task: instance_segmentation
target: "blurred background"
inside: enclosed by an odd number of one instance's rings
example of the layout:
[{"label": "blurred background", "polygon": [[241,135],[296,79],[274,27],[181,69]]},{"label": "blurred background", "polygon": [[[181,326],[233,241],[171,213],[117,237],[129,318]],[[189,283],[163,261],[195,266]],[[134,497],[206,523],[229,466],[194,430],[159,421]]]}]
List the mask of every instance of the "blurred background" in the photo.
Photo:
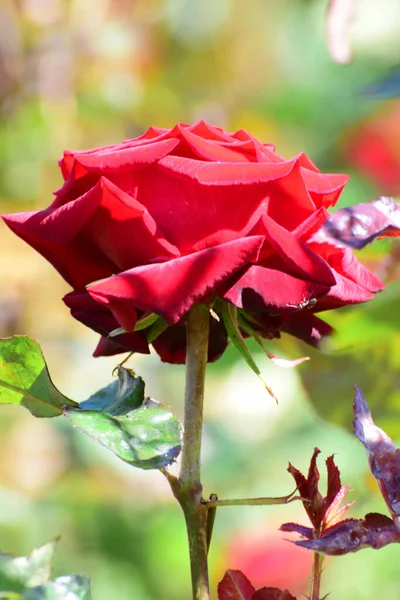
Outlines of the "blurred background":
[{"label": "blurred background", "polygon": [[[56,161],[64,150],[111,144],[140,134],[151,125],[166,127],[203,118],[230,131],[243,127],[288,158],[304,150],[322,171],[351,173],[339,207],[370,200],[382,195],[400,195],[400,72],[400,4],[395,0],[358,0],[349,30],[353,59],[346,64],[335,63],[327,48],[326,0],[66,0],[0,0],[0,212],[40,209],[51,203],[52,191],[62,184]],[[285,495],[294,489],[286,469],[288,461],[306,472],[315,445],[322,450],[320,469],[324,481],[324,459],[333,452],[344,482],[351,484],[354,518],[386,508],[368,469],[364,449],[351,434],[353,381],[362,387],[378,424],[400,441],[400,325],[399,244],[384,241],[363,250],[359,258],[387,283],[389,289],[368,305],[326,316],[339,333],[321,354],[287,337],[268,347],[278,355],[292,358],[309,354],[311,360],[294,370],[280,370],[258,354],[257,361],[280,401],[277,406],[231,348],[209,369],[203,463],[204,493],[217,492],[221,498]],[[27,554],[36,546],[61,534],[55,573],[83,572],[92,579],[93,600],[187,600],[189,571],[183,518],[161,474],[132,469],[58,420],[36,420],[21,408],[2,407],[0,421],[0,547],[3,552]],[[80,401],[110,381],[117,359],[91,358],[97,336],[70,318],[61,298],[69,289],[48,263],[0,224],[0,336],[26,333],[40,340],[54,382],[67,395]],[[298,502],[285,507],[226,507],[218,511],[210,563],[213,591],[227,567],[242,569],[257,587],[279,584],[297,595],[307,590],[311,556],[287,542],[277,530],[282,521],[307,522]],[[395,597],[400,591],[397,546],[368,551],[326,561],[324,590],[343,600]],[[128,364],[147,381],[147,393],[171,406],[177,415],[182,415],[183,368],[161,364],[156,356],[136,356]]]}]

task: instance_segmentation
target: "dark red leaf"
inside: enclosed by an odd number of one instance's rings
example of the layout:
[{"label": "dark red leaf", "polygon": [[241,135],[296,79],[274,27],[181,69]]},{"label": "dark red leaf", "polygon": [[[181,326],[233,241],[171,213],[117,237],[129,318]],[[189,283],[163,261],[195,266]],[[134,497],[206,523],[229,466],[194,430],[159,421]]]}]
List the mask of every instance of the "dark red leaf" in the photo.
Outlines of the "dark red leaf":
[{"label": "dark red leaf", "polygon": [[361,203],[353,206],[338,210],[332,214],[324,224],[320,231],[316,235],[317,241],[322,241],[328,238],[331,243],[335,241],[337,245],[349,246],[353,248],[360,249],[377,238],[390,237],[400,237],[400,205],[396,203],[394,199],[390,197],[381,197],[376,200],[366,203]]},{"label": "dark red leaf", "polygon": [[288,522],[281,525],[279,529],[282,531],[287,532],[295,532],[309,539],[313,539],[314,535],[313,534],[313,529],[309,527],[303,526],[292,522]]},{"label": "dark red leaf", "polygon": [[253,595],[252,600],[296,600],[296,598],[289,593],[288,590],[281,590],[278,588],[268,587],[264,587],[260,589]]},{"label": "dark red leaf", "polygon": [[379,514],[372,513],[365,516],[365,519],[358,520],[354,519],[345,520],[327,529],[319,539],[296,541],[295,544],[313,551],[328,555],[341,555],[368,547],[379,549],[391,543],[400,543],[400,533],[397,529],[395,523],[387,517]]},{"label": "dark red leaf", "polygon": [[255,590],[255,589],[242,572],[238,570],[228,570],[225,574],[222,580],[218,585],[218,600],[252,600]]},{"label": "dark red leaf", "polygon": [[327,473],[328,477],[327,488],[326,505],[329,506],[333,501],[341,488],[341,482],[339,468],[335,465],[333,456],[329,456],[326,461]]},{"label": "dark red leaf", "polygon": [[289,463],[288,471],[294,478],[296,482],[299,494],[303,500],[303,505],[315,530],[319,530],[322,524],[324,513],[323,497],[318,490],[319,472],[316,463],[317,457],[320,452],[319,448],[315,448],[311,459],[307,479],[294,467]]},{"label": "dark red leaf", "polygon": [[400,449],[395,448],[391,439],[385,432],[374,424],[368,405],[359,387],[355,385],[354,412],[355,417],[353,424],[355,434],[365,447],[367,452],[371,471],[374,476],[377,480],[382,494],[395,522],[400,531]]}]

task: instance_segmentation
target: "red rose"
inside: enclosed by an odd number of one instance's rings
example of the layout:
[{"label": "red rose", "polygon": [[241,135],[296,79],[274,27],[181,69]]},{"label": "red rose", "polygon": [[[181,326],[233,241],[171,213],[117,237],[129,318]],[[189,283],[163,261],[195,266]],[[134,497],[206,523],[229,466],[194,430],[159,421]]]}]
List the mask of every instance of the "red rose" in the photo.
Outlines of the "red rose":
[{"label": "red rose", "polygon": [[[272,146],[261,143],[242,130],[233,134],[200,122],[192,126],[178,125],[172,129],[151,128],[140,137],[120,144],[81,152],[66,152],[60,163],[65,182],[50,207],[42,211],[9,215],[4,218],[10,228],[49,260],[74,290],[64,298],[74,317],[103,335],[95,355],[113,354],[129,350],[147,353],[151,326],[133,332],[140,318],[154,312],[165,320],[163,332],[151,342],[165,362],[185,362],[184,316],[196,302],[210,302],[216,314],[222,301],[232,302],[244,317],[250,318],[253,328],[266,338],[278,337],[283,330],[314,345],[331,328],[312,314],[321,310],[368,300],[383,284],[354,258],[350,250],[341,249],[313,237],[327,218],[326,209],[336,202],[346,181],[346,176],[321,174],[304,154],[285,160],[277,155]],[[208,360],[215,360],[226,349],[227,337],[222,321],[212,320]],[[108,333],[121,327],[128,332],[110,338]],[[311,299],[310,310],[303,310]]]}]

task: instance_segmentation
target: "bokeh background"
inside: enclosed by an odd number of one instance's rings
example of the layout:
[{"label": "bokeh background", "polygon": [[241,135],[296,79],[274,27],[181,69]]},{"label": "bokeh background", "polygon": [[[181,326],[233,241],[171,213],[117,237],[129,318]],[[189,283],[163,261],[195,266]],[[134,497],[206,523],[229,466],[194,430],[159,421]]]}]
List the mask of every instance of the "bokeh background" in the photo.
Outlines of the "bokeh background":
[{"label": "bokeh background", "polygon": [[[304,150],[323,171],[352,174],[338,206],[371,200],[380,195],[400,195],[400,103],[399,99],[400,5],[396,0],[358,0],[350,32],[353,60],[347,65],[334,63],[326,47],[326,0],[17,0],[0,0],[0,209],[2,213],[46,207],[62,181],[56,163],[64,148],[74,149],[114,143],[140,134],[152,124],[165,127],[202,118],[231,131],[243,127],[266,142],[274,143],[280,155],[290,157]],[[269,346],[271,351],[290,358],[307,355],[312,359],[295,370],[282,370],[256,355],[264,374],[280,400],[277,407],[232,348],[209,369],[203,461],[204,493],[217,492],[221,498],[284,495],[293,489],[286,462],[306,471],[314,446],[322,449],[321,472],[324,481],[324,457],[334,453],[345,483],[351,483],[352,516],[360,517],[370,511],[386,511],[369,471],[363,449],[351,433],[352,382],[361,384],[379,425],[400,440],[400,325],[399,244],[377,241],[360,256],[387,284],[389,289],[366,306],[344,310],[326,317],[339,331],[332,343],[320,354],[287,337]],[[34,547],[61,534],[55,568],[57,574],[69,572],[85,573],[92,579],[93,600],[187,600],[189,573],[183,518],[161,474],[131,469],[59,420],[36,420],[21,408],[2,407],[0,421],[0,547],[5,553],[28,554]],[[97,336],[70,318],[60,298],[69,288],[44,260],[1,225],[0,230],[0,335],[27,333],[40,340],[55,384],[67,395],[79,401],[109,382],[116,359],[92,359]],[[285,507],[225,508],[218,511],[210,563],[213,591],[226,568],[241,568],[256,586],[279,585],[297,594],[306,591],[311,555],[284,540],[277,527],[284,521],[306,522],[298,502]],[[399,596],[399,548],[393,547],[327,560],[323,590],[343,600]],[[147,380],[147,393],[172,406],[177,415],[182,415],[183,369],[161,364],[156,356],[136,356],[129,365]]]}]

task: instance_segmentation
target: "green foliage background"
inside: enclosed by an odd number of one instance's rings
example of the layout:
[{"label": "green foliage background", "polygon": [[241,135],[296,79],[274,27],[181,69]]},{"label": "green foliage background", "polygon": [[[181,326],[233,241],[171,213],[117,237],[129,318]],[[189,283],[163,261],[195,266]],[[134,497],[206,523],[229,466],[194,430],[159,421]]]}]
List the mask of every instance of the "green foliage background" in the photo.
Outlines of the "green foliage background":
[{"label": "green foliage background", "polygon": [[[83,148],[112,143],[140,134],[151,124],[166,127],[203,118],[230,130],[243,127],[264,141],[276,144],[278,153],[288,157],[304,150],[322,170],[352,174],[339,205],[348,205],[400,190],[399,100],[373,99],[367,90],[396,64],[400,43],[395,2],[374,3],[361,0],[351,34],[356,57],[347,67],[333,63],[325,46],[325,1],[221,0],[23,0],[0,2],[0,212],[36,209],[50,204],[52,191],[62,184],[56,161],[64,148]],[[362,387],[378,424],[400,439],[400,342],[398,245],[379,241],[359,255],[387,283],[389,289],[368,305],[326,316],[339,333],[324,353],[317,353],[288,338],[270,345],[271,352],[291,358],[307,354],[312,358],[295,371],[278,370],[258,354],[257,359],[280,402],[277,407],[232,348],[209,370],[203,466],[205,493],[217,492],[220,497],[275,496],[291,492],[292,482],[286,470],[288,460],[304,471],[316,444],[325,456],[335,453],[344,481],[352,484],[353,516],[386,509],[368,470],[362,446],[350,435],[353,381]],[[8,553],[29,554],[32,548],[61,534],[55,573],[82,572],[91,578],[94,599],[185,600],[189,586],[186,541],[182,517],[161,474],[136,471],[74,432],[68,423],[37,421],[19,407],[7,407],[0,412],[0,548]],[[68,397],[81,401],[110,381],[115,360],[90,358],[97,336],[71,320],[60,298],[69,289],[49,265],[2,226],[0,230],[0,336],[24,332],[40,340],[55,384]],[[283,507],[222,509],[218,512],[210,566],[214,589],[226,567],[243,568],[257,587],[279,584],[297,594],[307,583],[308,552],[294,549],[276,531],[282,521],[305,521],[299,505]],[[400,590],[397,547],[388,547],[379,552],[367,551],[326,562],[325,589],[343,600],[395,597]],[[183,369],[159,363],[158,357],[137,356],[129,364],[146,380],[147,392],[182,416]],[[360,167],[358,136],[366,132],[362,148],[368,152],[374,169]],[[372,132],[378,132],[393,161],[383,161]]]}]

